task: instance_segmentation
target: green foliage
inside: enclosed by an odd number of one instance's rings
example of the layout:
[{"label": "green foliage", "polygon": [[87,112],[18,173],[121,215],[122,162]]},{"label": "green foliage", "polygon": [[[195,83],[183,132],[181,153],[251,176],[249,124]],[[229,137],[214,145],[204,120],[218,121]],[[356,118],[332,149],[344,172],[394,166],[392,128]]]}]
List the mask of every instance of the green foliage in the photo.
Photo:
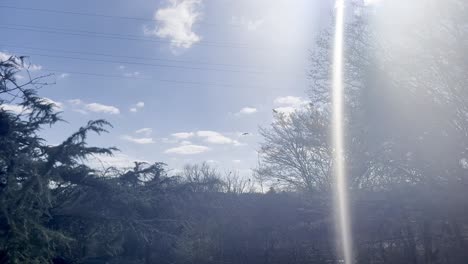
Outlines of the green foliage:
[{"label": "green foliage", "polygon": [[54,105],[47,100],[37,95],[38,87],[47,83],[42,81],[45,76],[32,79],[22,84],[17,83],[15,76],[19,71],[25,68],[25,57],[12,57],[7,60],[0,62],[0,102],[2,106],[7,103],[13,103],[23,111],[15,114],[3,108],[0,110],[2,133],[0,140],[0,164],[2,164],[2,175],[3,179],[0,191],[0,222],[2,233],[0,243],[0,248],[10,263],[46,263],[51,261],[58,252],[66,251],[72,238],[48,226],[53,216],[49,213],[54,204],[54,198],[51,194],[50,184],[68,177],[63,168],[70,170],[87,169],[84,165],[78,166],[78,161],[92,154],[111,154],[114,148],[107,149],[87,147],[85,141],[88,132],[102,133],[109,124],[104,120],[92,121],[58,146],[52,147],[47,146],[44,140],[38,136],[39,130],[46,126],[51,126],[60,120],[59,113],[54,112]]}]

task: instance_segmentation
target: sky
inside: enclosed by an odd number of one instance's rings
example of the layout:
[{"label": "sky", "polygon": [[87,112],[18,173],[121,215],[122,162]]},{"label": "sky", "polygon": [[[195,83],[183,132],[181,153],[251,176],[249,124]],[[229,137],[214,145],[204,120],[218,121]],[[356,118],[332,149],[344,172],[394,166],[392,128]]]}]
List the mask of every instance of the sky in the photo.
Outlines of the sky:
[{"label": "sky", "polygon": [[306,90],[309,84],[307,79],[308,61],[314,41],[332,14],[331,1],[309,0],[168,0],[151,1],[137,0],[67,1],[49,0],[45,1],[8,0],[0,2],[0,33],[3,37],[0,41],[0,59],[10,54],[28,55],[32,64],[30,71],[35,76],[53,73],[54,84],[41,89],[40,95],[54,101],[66,121],[42,132],[50,144],[58,144],[87,121],[104,118],[114,125],[109,134],[89,137],[89,145],[115,146],[122,150],[112,157],[99,157],[104,165],[126,166],[133,161],[166,162],[171,169],[178,170],[185,164],[206,161],[223,170],[236,171],[246,175],[257,165],[259,144],[262,140],[257,128],[268,126],[272,120],[272,109],[287,112],[302,106],[307,102]]}]

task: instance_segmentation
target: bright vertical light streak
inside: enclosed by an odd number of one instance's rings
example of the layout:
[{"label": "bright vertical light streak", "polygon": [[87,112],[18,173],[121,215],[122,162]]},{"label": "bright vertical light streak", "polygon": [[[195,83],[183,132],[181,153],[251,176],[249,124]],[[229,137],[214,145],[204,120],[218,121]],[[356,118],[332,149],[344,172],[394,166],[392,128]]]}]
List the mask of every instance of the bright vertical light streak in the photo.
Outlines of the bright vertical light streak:
[{"label": "bright vertical light streak", "polygon": [[344,17],[344,0],[336,0],[336,16],[334,42],[333,64],[332,101],[333,112],[332,123],[332,140],[334,151],[334,161],[335,199],[335,214],[339,230],[338,231],[342,257],[344,258],[345,264],[353,264],[352,248],[351,227],[349,211],[345,162],[344,153],[344,112],[343,73]]}]

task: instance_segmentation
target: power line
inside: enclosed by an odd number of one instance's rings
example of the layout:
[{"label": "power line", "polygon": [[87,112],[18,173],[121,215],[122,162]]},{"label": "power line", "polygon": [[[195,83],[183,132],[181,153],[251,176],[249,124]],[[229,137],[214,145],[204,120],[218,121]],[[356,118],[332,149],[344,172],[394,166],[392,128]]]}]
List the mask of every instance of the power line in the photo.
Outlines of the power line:
[{"label": "power line", "polygon": [[[22,46],[5,44],[0,44],[0,46],[8,46],[18,49],[24,49],[39,50],[51,52],[71,53],[78,54],[103,56],[113,58],[126,58],[142,60],[148,60],[163,61],[171,63],[179,63],[202,64],[213,66],[218,66],[239,67],[245,69],[233,69],[213,68],[197,67],[178,65],[160,64],[156,64],[141,62],[126,61],[116,60],[112,60],[67,56],[52,54],[34,53],[26,52],[30,55],[45,57],[65,59],[100,62],[108,63],[140,65],[153,67],[168,68],[176,68],[190,70],[211,71],[240,73],[257,74],[272,74],[287,73],[287,72],[267,70],[257,70],[254,68],[247,68],[242,65],[225,64],[178,60],[174,60],[154,58],[127,56],[116,55],[103,53],[85,52],[65,50],[58,49],[58,50]],[[292,73],[288,73],[302,77],[304,76],[302,74]],[[18,54],[23,52],[13,51]]]},{"label": "power line", "polygon": [[[38,32],[62,35],[84,36],[85,37],[97,37],[111,39],[115,39],[135,41],[140,41],[158,43],[166,43],[164,44],[178,43],[173,41],[167,41],[150,39],[140,38],[123,37],[117,36],[108,36],[100,34],[93,35],[73,32],[69,32],[64,30],[63,32],[48,30],[29,28],[21,28],[8,26],[0,25],[0,28],[23,31]],[[231,48],[247,49],[249,47],[239,46],[234,46],[222,45],[212,44],[201,42],[193,43],[193,45],[206,46],[214,47]],[[181,43],[183,42],[178,42]]]},{"label": "power line", "polygon": [[[130,34],[125,34],[111,33],[91,31],[74,29],[62,28],[53,27],[39,26],[32,25],[12,24],[2,24],[2,26],[11,27],[18,27],[33,28],[43,30],[48,30],[68,32],[76,32],[85,34],[98,35],[127,38],[134,40],[153,41],[157,41],[163,43],[186,43],[182,40],[170,40],[172,41],[164,40],[156,40],[152,38],[148,37],[142,37],[138,35]],[[203,43],[212,45],[217,46],[223,46],[237,48],[247,48],[247,44],[236,43],[220,42],[207,41],[203,41]],[[193,43],[196,44],[198,43]]]},{"label": "power line", "polygon": [[90,13],[80,12],[70,11],[60,10],[44,9],[40,8],[22,7],[9,6],[5,5],[0,5],[0,8],[4,8],[11,9],[29,11],[41,12],[52,13],[64,14],[75,15],[87,16],[96,17],[102,17],[116,19],[134,20],[145,21],[154,21],[156,22],[157,20],[139,17],[120,16]]},{"label": "power line", "polygon": [[42,69],[42,71],[50,72],[55,74],[56,73],[72,74],[79,75],[83,75],[99,77],[113,78],[130,79],[150,80],[154,80],[153,78],[143,77],[129,76],[113,74],[92,73],[76,71],[60,70],[52,69],[48,68],[46,69]]},{"label": "power line", "polygon": [[210,68],[194,67],[175,65],[159,64],[155,64],[140,62],[119,61],[99,59],[84,58],[68,56],[52,55],[48,54],[28,53],[31,55],[45,57],[54,58],[58,58],[76,60],[86,61],[101,62],[109,63],[124,64],[130,64],[148,66],[152,67],[169,68],[173,68],[189,70],[211,71],[226,72],[244,73],[255,74],[264,74],[267,72],[262,72],[246,71],[230,69],[220,69]]},{"label": "power line", "polygon": [[[130,20],[143,21],[160,22],[158,20],[154,19],[139,17],[124,16],[114,15],[99,14],[95,13],[79,12],[74,11],[58,10],[38,8],[24,7],[20,7],[4,5],[0,5],[0,8],[28,11],[49,13],[64,14],[84,16],[93,17],[100,17],[114,19]],[[209,23],[199,22],[199,24],[201,24],[209,26],[218,26],[220,25]],[[226,26],[235,27],[241,27],[238,25],[226,24]]]},{"label": "power line", "polygon": [[133,56],[117,55],[106,53],[91,52],[83,51],[77,51],[58,49],[51,49],[34,47],[18,45],[15,45],[0,43],[0,46],[4,46],[8,47],[24,49],[36,50],[52,52],[65,53],[77,54],[86,55],[97,56],[112,57],[132,59],[142,60],[161,61],[175,63],[179,63],[198,64],[215,66],[238,67],[247,68],[248,66],[236,64],[213,63],[200,61],[178,60],[170,59],[166,59],[150,57]]},{"label": "power line", "polygon": [[144,77],[128,76],[112,74],[95,73],[83,72],[79,71],[57,70],[48,68],[41,71],[44,71],[54,73],[59,73],[57,72],[63,73],[81,75],[100,77],[111,78],[131,79],[148,80],[156,81],[166,83],[183,84],[198,85],[205,86],[226,87],[233,88],[242,86],[243,87],[255,88],[259,88],[259,86],[245,85],[237,85],[225,83],[198,82],[196,81],[172,80],[174,79],[157,79],[150,77]]}]

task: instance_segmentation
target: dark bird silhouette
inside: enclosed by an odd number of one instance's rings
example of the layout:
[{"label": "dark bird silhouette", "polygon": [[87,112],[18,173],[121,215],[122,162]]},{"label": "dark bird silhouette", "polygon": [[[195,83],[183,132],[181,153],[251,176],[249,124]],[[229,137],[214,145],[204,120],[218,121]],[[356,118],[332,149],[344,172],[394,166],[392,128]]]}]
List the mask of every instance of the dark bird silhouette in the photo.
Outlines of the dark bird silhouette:
[{"label": "dark bird silhouette", "polygon": [[247,132],[245,132],[240,135],[244,136],[249,135],[249,133]]}]

